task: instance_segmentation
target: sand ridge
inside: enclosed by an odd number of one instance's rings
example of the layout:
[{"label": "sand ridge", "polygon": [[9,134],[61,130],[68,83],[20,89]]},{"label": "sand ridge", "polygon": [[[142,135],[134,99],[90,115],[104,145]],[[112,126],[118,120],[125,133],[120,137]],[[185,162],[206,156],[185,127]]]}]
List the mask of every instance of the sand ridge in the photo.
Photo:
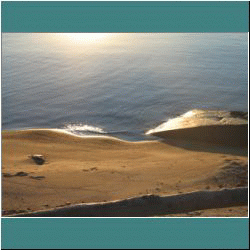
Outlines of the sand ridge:
[{"label": "sand ridge", "polygon": [[150,216],[171,214],[188,212],[205,209],[227,207],[243,205],[247,205],[248,201],[248,190],[247,186],[242,188],[224,189],[217,191],[199,191],[169,196],[146,195],[122,200],[108,202],[84,204],[70,205],[65,207],[42,211],[24,213],[13,215],[16,217],[143,217]]}]

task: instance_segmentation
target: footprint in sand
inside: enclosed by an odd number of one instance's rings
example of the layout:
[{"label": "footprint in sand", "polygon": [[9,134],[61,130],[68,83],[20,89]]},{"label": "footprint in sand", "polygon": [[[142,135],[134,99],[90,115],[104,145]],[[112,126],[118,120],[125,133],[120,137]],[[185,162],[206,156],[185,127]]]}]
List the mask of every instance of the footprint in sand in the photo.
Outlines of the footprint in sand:
[{"label": "footprint in sand", "polygon": [[38,180],[44,179],[46,177],[44,176],[30,176],[30,178]]},{"label": "footprint in sand", "polygon": [[96,167],[91,167],[93,168],[86,169],[82,169],[82,171],[86,172],[91,171],[97,171],[99,169]]},{"label": "footprint in sand", "polygon": [[237,187],[246,186],[248,185],[248,165],[247,163],[243,163],[234,159],[226,162],[215,172],[213,176],[209,177],[209,181],[212,181],[212,183],[217,184],[218,188],[223,188],[227,186]]},{"label": "footprint in sand", "polygon": [[14,175],[17,176],[23,177],[24,176],[28,176],[28,173],[21,171],[19,172],[18,172]]},{"label": "footprint in sand", "polygon": [[12,177],[15,176],[9,173],[2,173],[3,177]]},{"label": "footprint in sand", "polygon": [[28,176],[28,173],[22,171],[18,172],[16,174],[4,173],[3,172],[3,177],[13,177],[18,176],[19,177]]},{"label": "footprint in sand", "polygon": [[229,158],[228,158],[223,161],[227,162],[231,162],[233,160]]}]

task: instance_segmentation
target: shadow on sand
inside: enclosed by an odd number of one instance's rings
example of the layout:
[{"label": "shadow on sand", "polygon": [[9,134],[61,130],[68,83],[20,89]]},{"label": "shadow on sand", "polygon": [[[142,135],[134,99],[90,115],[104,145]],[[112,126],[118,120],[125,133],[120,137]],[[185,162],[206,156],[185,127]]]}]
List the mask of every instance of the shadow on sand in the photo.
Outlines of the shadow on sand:
[{"label": "shadow on sand", "polygon": [[189,128],[180,129],[157,132],[150,135],[152,135],[162,139],[160,141],[170,145],[182,148],[189,150],[196,151],[228,154],[242,156],[248,156],[248,124],[242,124],[240,125],[216,125],[204,126]]}]

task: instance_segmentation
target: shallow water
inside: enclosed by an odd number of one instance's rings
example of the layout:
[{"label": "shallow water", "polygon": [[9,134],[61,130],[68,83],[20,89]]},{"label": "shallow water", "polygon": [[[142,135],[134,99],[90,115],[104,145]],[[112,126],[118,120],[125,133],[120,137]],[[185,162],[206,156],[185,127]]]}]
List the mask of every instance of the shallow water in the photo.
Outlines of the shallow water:
[{"label": "shallow water", "polygon": [[63,128],[71,132],[79,134],[102,134],[116,136],[123,139],[134,140],[149,139],[144,132],[155,128],[169,120],[194,109],[234,111],[234,110],[248,112],[248,38],[247,33],[165,33],[93,34],[80,34],[76,36],[72,34],[44,33],[2,33],[2,129],[49,128]]}]

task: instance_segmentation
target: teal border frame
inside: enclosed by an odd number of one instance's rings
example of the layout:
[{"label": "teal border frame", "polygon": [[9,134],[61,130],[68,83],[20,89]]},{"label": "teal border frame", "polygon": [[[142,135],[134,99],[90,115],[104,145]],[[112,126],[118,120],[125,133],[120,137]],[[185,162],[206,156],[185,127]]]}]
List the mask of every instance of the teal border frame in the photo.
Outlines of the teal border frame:
[{"label": "teal border frame", "polygon": [[2,218],[2,249],[35,249],[40,248],[45,249],[49,248],[74,249],[138,249],[213,249],[248,249],[248,219],[223,218],[213,219],[189,218],[89,218],[8,218]]},{"label": "teal border frame", "polygon": [[248,2],[160,2],[155,1],[145,2],[125,2],[121,1],[107,2],[52,2],[42,1],[34,2],[14,2],[2,1],[2,32],[248,32]]},{"label": "teal border frame", "polygon": [[[2,233],[2,249],[41,249],[52,248],[73,249],[98,248],[102,249],[127,248],[164,249],[168,248],[179,249],[205,248],[212,249],[222,249],[226,248],[247,249],[249,245],[249,218],[166,218],[24,218],[1,218]],[[3,1],[1,4],[2,32],[245,32],[249,32],[248,15],[248,2],[11,2]]]}]

